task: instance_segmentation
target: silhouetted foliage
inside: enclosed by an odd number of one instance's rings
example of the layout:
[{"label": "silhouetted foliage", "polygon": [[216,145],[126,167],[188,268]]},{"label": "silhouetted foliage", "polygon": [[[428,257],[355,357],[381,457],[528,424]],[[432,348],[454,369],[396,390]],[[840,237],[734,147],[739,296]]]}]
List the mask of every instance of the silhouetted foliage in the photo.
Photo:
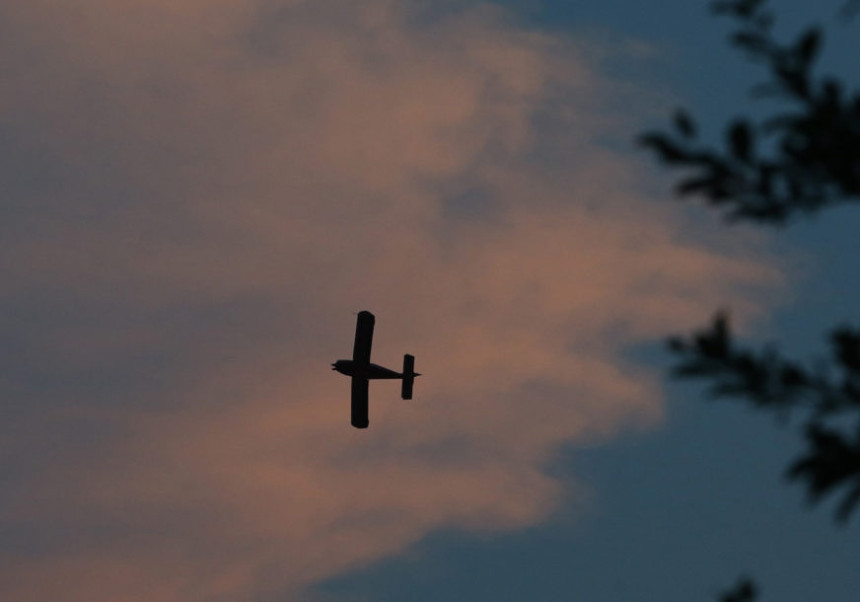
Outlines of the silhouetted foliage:
[{"label": "silhouetted foliage", "polygon": [[674,375],[684,378],[707,378],[711,382],[709,393],[715,397],[744,397],[757,407],[788,418],[791,413],[804,412],[806,450],[787,470],[787,477],[805,483],[811,501],[816,502],[831,493],[844,492],[836,514],[837,521],[846,521],[860,502],[860,330],[844,327],[833,330],[830,339],[833,362],[808,367],[782,357],[773,347],[755,351],[740,346],[732,340],[727,313],[717,313],[710,327],[685,338],[677,337],[669,339],[669,348],[681,359],[674,369]]},{"label": "silhouetted foliage", "polygon": [[[726,125],[723,149],[713,149],[696,145],[697,125],[688,113],[679,109],[672,118],[673,133],[648,132],[638,140],[671,167],[693,169],[693,174],[682,179],[675,190],[682,196],[698,193],[732,220],[750,220],[763,224],[780,224],[799,214],[810,213],[841,201],[860,200],[860,92],[847,93],[843,83],[833,78],[817,78],[811,73],[823,39],[821,28],[809,26],[790,43],[781,43],[772,37],[773,14],[765,8],[766,0],[722,0],[711,3],[715,13],[730,16],[739,24],[730,37],[731,43],[770,69],[770,80],[755,88],[756,94],[782,97],[792,108],[755,123],[750,118],[736,118]],[[860,330],[844,327],[835,329],[830,336],[832,362],[809,367],[783,357],[771,346],[758,351],[738,346],[731,336],[727,314],[720,312],[709,327],[686,338],[673,337],[668,346],[680,360],[673,371],[677,377],[709,379],[711,396],[744,398],[758,408],[772,411],[783,417],[800,410],[805,411],[805,452],[788,467],[787,477],[805,485],[811,503],[841,491],[842,497],[835,519],[845,523],[860,504]],[[844,16],[859,10],[860,1],[854,0],[843,6]]]},{"label": "silhouetted foliage", "polygon": [[[681,108],[672,116],[669,132],[648,131],[637,139],[667,166],[687,171],[674,190],[681,198],[697,194],[731,221],[749,221],[765,225],[783,225],[800,215],[808,215],[835,204],[860,201],[860,91],[848,89],[842,80],[813,73],[825,37],[820,26],[809,26],[785,44],[773,36],[774,14],[765,8],[766,0],[718,0],[711,3],[713,12],[733,18],[737,26],[728,40],[751,60],[762,63],[768,70],[768,79],[752,89],[753,95],[782,101],[777,110],[765,119],[735,117],[724,127],[724,141],[715,148],[699,142],[697,122]],[[840,497],[834,518],[845,524],[860,505],[860,329],[844,326],[833,329],[829,336],[830,358],[808,366],[786,358],[770,345],[759,351],[736,343],[731,333],[728,312],[718,312],[710,325],[686,337],[671,337],[667,346],[678,359],[673,371],[675,377],[707,379],[711,396],[742,398],[760,410],[771,411],[787,421],[801,414],[806,448],[786,469],[786,477],[804,485],[812,504],[828,496]],[[734,588],[722,594],[719,602],[754,602],[759,594],[752,580],[742,577]],[[841,17],[850,18],[860,11],[860,0],[852,0],[842,5]]]},{"label": "silhouetted foliage", "polygon": [[[678,183],[676,191],[681,197],[698,193],[732,220],[754,220],[762,223],[781,224],[800,213],[811,213],[839,202],[860,200],[860,91],[846,91],[843,83],[831,77],[815,77],[813,68],[822,44],[822,30],[811,25],[789,43],[781,43],[772,36],[773,14],[764,9],[765,0],[735,0],[712,2],[713,11],[737,19],[738,27],[730,36],[731,43],[753,60],[763,62],[770,70],[770,79],[752,89],[755,95],[777,97],[787,102],[789,107],[759,122],[747,117],[738,117],[726,126],[724,148],[713,149],[697,143],[697,129],[693,118],[682,109],[675,112],[671,132],[648,132],[639,137],[640,144],[653,150],[665,164],[690,170],[690,174]],[[856,0],[843,6],[843,15],[850,16],[860,7]]]}]

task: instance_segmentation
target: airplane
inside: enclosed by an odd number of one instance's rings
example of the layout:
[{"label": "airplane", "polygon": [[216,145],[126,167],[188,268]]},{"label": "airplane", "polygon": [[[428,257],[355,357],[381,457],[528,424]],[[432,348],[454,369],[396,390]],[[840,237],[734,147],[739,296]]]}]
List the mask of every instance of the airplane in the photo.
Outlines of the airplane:
[{"label": "airplane", "polygon": [[353,355],[353,360],[341,359],[332,364],[332,369],[343,374],[351,377],[351,423],[353,427],[363,429],[369,427],[369,379],[402,379],[401,396],[404,400],[412,399],[414,378],[421,375],[414,372],[414,357],[408,354],[404,354],[403,369],[402,373],[371,363],[370,358],[375,318],[370,311],[358,312]]}]

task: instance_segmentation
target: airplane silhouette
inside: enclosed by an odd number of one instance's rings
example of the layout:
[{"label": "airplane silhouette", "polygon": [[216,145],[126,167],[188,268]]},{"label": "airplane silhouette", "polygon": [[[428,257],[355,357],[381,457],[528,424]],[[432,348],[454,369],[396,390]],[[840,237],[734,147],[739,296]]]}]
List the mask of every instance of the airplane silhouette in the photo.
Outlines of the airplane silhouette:
[{"label": "airplane silhouette", "polygon": [[403,373],[370,363],[370,358],[375,318],[370,311],[358,312],[353,355],[353,360],[340,359],[331,365],[334,370],[351,377],[351,425],[357,428],[367,428],[369,424],[369,379],[402,379],[401,397],[405,400],[412,399],[414,377],[421,375],[414,372],[414,357],[408,354],[404,354]]}]

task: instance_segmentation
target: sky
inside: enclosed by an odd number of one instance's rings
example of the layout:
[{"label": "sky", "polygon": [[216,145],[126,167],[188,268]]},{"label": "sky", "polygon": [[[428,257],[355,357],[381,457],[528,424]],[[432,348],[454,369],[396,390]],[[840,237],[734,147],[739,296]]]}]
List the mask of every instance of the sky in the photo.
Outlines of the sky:
[{"label": "sky", "polygon": [[[798,446],[796,434],[734,404],[705,404],[699,388],[666,379],[665,336],[700,326],[720,307],[730,307],[740,332],[813,355],[822,331],[850,316],[857,247],[848,208],[780,232],[724,225],[715,214],[671,200],[671,177],[631,143],[637,132],[662,124],[675,105],[694,107],[715,132],[731,105],[744,109],[755,71],[725,46],[726,27],[708,14],[705,2],[500,2],[393,0],[189,0],[107,1],[5,0],[0,7],[0,174],[4,186],[0,232],[0,350],[0,599],[24,602],[236,602],[709,600],[746,571],[761,580],[765,601],[844,600],[860,587],[854,531],[833,526],[827,506],[810,512],[798,487],[786,487],[779,475]],[[373,360],[396,368],[404,351],[416,355],[415,399],[402,402],[393,383],[372,384],[369,430],[349,427],[349,382],[329,365],[350,354],[357,310],[376,313]],[[834,13],[785,0],[786,27]],[[825,65],[846,67],[845,30],[838,30]]]}]

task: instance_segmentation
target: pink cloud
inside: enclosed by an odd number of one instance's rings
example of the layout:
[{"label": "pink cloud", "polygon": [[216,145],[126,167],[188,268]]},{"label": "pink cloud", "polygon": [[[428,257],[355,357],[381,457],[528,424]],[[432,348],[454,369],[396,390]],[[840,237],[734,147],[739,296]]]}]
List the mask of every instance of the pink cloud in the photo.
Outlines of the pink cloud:
[{"label": "pink cloud", "polygon": [[[626,346],[688,327],[725,302],[751,317],[764,301],[748,291],[779,285],[779,271],[755,240],[736,239],[741,255],[685,234],[694,225],[636,189],[634,161],[598,148],[595,139],[615,118],[595,108],[610,87],[572,43],[514,25],[484,6],[430,20],[407,1],[307,3],[241,0],[117,3],[89,0],[62,7],[47,2],[9,0],[0,14],[15,35],[1,38],[3,55],[17,57],[6,77],[0,115],[44,166],[57,164],[61,185],[50,191],[24,186],[1,258],[18,373],[4,377],[5,403],[17,405],[0,445],[16,469],[0,517],[26,544],[27,553],[2,547],[0,598],[29,600],[253,600],[271,591],[298,598],[314,583],[400,552],[436,528],[512,529],[536,523],[586,493],[546,475],[542,468],[558,449],[656,422],[661,414],[659,376],[623,357]],[[360,308],[378,314],[374,359],[396,365],[405,350],[415,353],[421,373],[414,402],[401,402],[394,386],[373,383],[370,430],[348,428],[348,382],[329,370],[329,362],[350,353],[354,316]],[[483,200],[476,210],[458,204],[471,194]]]}]

